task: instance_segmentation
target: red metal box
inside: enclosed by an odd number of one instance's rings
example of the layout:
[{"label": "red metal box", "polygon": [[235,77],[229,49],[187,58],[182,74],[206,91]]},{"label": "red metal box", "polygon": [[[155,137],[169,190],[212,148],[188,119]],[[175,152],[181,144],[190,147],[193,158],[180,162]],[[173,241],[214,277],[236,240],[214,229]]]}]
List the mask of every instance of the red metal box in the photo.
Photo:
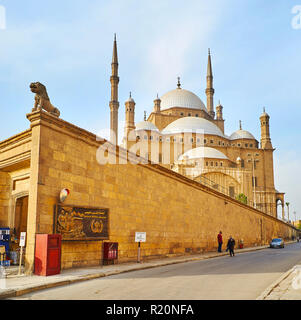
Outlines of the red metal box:
[{"label": "red metal box", "polygon": [[35,261],[35,268],[34,275],[48,276],[58,274],[60,273],[61,265],[61,235],[57,234],[52,235],[48,234],[36,234]]},{"label": "red metal box", "polygon": [[104,242],[103,260],[114,260],[118,259],[118,243],[110,242]]}]

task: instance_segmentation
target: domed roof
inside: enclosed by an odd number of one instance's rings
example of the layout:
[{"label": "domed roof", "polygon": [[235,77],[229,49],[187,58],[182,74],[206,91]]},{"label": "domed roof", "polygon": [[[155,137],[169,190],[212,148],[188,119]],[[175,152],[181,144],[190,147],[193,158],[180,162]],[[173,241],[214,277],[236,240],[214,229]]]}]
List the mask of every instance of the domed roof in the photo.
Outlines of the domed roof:
[{"label": "domed roof", "polygon": [[207,110],[204,104],[198,96],[191,92],[190,91],[179,88],[176,89],[168,92],[161,97],[161,110],[165,110],[174,107],[188,108],[191,109],[203,110],[207,112]]},{"label": "domed roof", "polygon": [[161,134],[174,134],[187,132],[190,133],[196,133],[214,135],[224,137],[224,134],[222,132],[216,125],[209,121],[203,118],[195,117],[185,117],[178,119],[171,123],[166,127],[164,129]]},{"label": "domed roof", "polygon": [[136,124],[136,130],[147,130],[159,132],[159,130],[152,122],[146,121],[142,121]]},{"label": "domed roof", "polygon": [[249,132],[245,130],[239,130],[235,131],[235,132],[231,134],[230,139],[231,140],[245,139],[249,139],[256,140],[254,136]]},{"label": "domed roof", "polygon": [[196,148],[189,150],[183,154],[178,158],[179,161],[184,159],[187,158],[188,160],[193,159],[208,158],[217,159],[221,159],[228,160],[228,157],[226,156],[221,152],[213,148],[209,147],[199,147],[197,148]]}]

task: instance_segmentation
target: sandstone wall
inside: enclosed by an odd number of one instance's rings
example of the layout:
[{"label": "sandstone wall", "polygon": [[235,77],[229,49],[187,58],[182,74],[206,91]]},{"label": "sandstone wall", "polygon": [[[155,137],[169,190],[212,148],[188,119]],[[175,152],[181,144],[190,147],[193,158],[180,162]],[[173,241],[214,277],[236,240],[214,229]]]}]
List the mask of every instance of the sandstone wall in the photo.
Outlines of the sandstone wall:
[{"label": "sandstone wall", "polygon": [[[142,258],[146,258],[211,250],[217,248],[216,237],[221,229],[225,238],[231,235],[237,240],[243,239],[246,246],[260,245],[269,242],[272,237],[280,236],[286,238],[291,237],[293,230],[284,223],[240,203],[160,166],[140,165],[99,165],[96,159],[96,153],[101,142],[96,142],[96,136],[64,121],[43,112],[37,112],[29,116],[32,128],[32,141],[40,147],[33,145],[34,155],[31,160],[31,168],[38,167],[38,175],[30,180],[37,185],[31,185],[29,195],[29,216],[36,220],[36,233],[53,233],[53,207],[57,203],[59,193],[62,188],[68,188],[71,192],[65,203],[71,205],[109,208],[109,227],[110,241],[117,241],[119,245],[119,261],[137,260],[137,245],[134,241],[135,231],[147,232],[147,242],[142,244]],[[102,241],[87,241],[85,242],[63,242],[62,251],[62,268],[89,265],[99,265],[102,255]],[[26,256],[27,265],[33,267],[33,242],[29,241]]]}]

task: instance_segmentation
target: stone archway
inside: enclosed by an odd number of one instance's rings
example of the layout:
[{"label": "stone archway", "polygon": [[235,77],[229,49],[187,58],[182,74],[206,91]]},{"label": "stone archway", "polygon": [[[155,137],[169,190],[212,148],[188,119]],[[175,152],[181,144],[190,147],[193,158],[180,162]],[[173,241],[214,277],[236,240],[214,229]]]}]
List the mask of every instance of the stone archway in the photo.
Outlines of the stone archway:
[{"label": "stone archway", "polygon": [[276,198],[276,206],[277,218],[279,218],[278,209],[278,208],[280,205],[282,209],[281,210],[281,219],[284,220],[285,220],[285,215],[284,204],[284,200],[279,198]]}]

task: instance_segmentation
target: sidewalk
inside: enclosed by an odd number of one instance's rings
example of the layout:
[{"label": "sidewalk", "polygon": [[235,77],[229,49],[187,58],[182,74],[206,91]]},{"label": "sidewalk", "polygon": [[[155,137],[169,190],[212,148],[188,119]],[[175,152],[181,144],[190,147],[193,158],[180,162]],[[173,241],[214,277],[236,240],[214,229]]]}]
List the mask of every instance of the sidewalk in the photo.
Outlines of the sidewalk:
[{"label": "sidewalk", "polygon": [[[61,274],[47,277],[31,275],[32,276],[17,275],[18,268],[8,268],[9,272],[6,277],[5,289],[0,289],[0,299],[19,296],[35,291],[51,288],[58,286],[68,285],[74,283],[127,272],[163,266],[174,264],[201,260],[228,255],[226,252],[219,253],[215,252],[210,252],[202,254],[188,255],[169,258],[156,259],[141,263],[134,263],[136,262],[117,264],[113,265],[92,267],[63,270]],[[253,247],[241,249],[236,249],[235,253],[237,254],[264,249],[270,246],[267,245],[263,246]],[[295,242],[294,240],[290,242],[287,242],[287,244]]]},{"label": "sidewalk", "polygon": [[283,274],[280,278],[265,290],[256,300],[301,300],[301,265],[295,266],[287,272]]}]

